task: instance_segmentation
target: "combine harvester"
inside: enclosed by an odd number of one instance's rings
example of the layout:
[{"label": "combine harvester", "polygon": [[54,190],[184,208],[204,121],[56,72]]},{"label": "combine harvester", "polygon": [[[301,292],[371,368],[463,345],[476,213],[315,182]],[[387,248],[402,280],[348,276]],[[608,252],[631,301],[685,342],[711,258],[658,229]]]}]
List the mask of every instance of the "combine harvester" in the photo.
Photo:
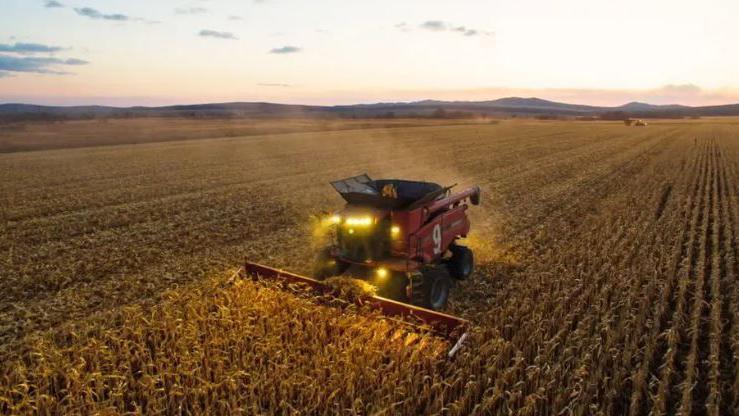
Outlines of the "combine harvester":
[{"label": "combine harvester", "polygon": [[468,247],[456,244],[458,240],[467,236],[470,229],[470,222],[466,212],[468,201],[475,205],[479,205],[480,189],[476,186],[455,194],[450,193],[453,186],[443,187],[435,183],[401,180],[373,180],[365,174],[330,183],[347,203],[341,212],[326,217],[321,222],[331,230],[331,243],[319,253],[313,278],[299,275],[248,261],[240,272],[243,277],[261,278],[281,281],[286,284],[298,284],[318,295],[336,293],[332,287],[322,282],[326,278],[345,274],[366,280],[378,289],[379,296],[358,296],[355,303],[377,309],[384,315],[427,326],[434,332],[449,339],[453,344],[448,357],[455,355],[467,336],[469,321],[439,312],[445,307],[454,280],[463,280],[471,276],[474,266],[473,253]]}]

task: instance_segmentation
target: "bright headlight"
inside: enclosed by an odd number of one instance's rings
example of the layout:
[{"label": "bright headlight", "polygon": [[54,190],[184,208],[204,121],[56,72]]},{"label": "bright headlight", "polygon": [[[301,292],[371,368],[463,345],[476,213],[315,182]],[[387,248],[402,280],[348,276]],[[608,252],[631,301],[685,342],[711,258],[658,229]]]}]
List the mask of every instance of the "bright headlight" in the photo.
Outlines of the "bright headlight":
[{"label": "bright headlight", "polygon": [[373,221],[371,217],[350,217],[345,220],[345,224],[348,226],[367,226],[372,225]]},{"label": "bright headlight", "polygon": [[329,216],[321,217],[320,221],[320,225],[323,227],[329,227],[335,225],[337,225],[341,223],[341,216],[337,214]]},{"label": "bright headlight", "polygon": [[386,279],[389,273],[387,269],[385,268],[377,268],[376,271],[377,277],[380,279]]}]

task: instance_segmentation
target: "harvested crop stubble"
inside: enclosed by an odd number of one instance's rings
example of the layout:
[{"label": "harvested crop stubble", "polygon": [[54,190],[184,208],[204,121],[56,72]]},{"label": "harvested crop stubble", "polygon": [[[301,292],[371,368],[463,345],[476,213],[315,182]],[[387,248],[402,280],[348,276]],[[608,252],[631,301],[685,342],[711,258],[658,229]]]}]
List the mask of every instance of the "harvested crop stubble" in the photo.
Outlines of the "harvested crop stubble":
[{"label": "harvested crop stubble", "polygon": [[[739,122],[726,120],[652,122],[648,130],[625,129],[618,123],[556,122],[507,122],[486,126],[446,126],[300,134],[0,155],[0,225],[0,328],[1,404],[22,414],[34,409],[78,413],[102,410],[158,409],[221,412],[241,406],[247,412],[431,414],[604,414],[739,414],[739,286],[736,282],[739,222]],[[307,225],[309,214],[341,207],[341,199],[331,193],[328,181],[358,173],[358,167],[372,175],[482,185],[484,204],[470,211],[474,221],[470,242],[478,259],[475,275],[454,287],[449,311],[474,323],[469,342],[450,363],[440,358],[448,343],[372,317],[344,301],[326,303],[245,281],[234,287],[194,283],[241,262],[244,258],[304,274],[315,255],[314,236]],[[164,393],[177,392],[171,403]]]},{"label": "harvested crop stubble", "polygon": [[4,363],[0,391],[0,413],[15,414],[31,412],[61,414],[111,411],[116,412],[230,414],[234,412],[259,413],[289,413],[299,409],[301,413],[324,414],[390,410],[416,413],[426,409],[423,391],[441,382],[441,376],[428,377],[443,366],[447,343],[431,336],[407,332],[386,321],[344,309],[322,307],[264,284],[240,280],[225,286],[222,279],[215,279],[200,288],[171,291],[164,302],[148,311],[135,307],[124,308],[102,320],[84,322],[59,329],[50,336],[32,337],[18,360]]},{"label": "harvested crop stubble", "polygon": [[374,296],[377,292],[377,288],[366,281],[349,277],[339,276],[335,276],[325,280],[324,283],[337,291],[340,297],[352,300],[365,296]]}]

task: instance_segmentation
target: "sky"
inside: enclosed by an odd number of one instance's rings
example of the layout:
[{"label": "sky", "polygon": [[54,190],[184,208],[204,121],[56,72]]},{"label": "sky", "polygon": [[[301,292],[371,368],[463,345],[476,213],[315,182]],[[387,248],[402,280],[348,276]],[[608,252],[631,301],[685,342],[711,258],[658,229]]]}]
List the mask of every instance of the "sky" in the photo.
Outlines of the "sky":
[{"label": "sky", "polygon": [[325,105],[434,99],[455,100],[487,100],[510,96],[523,96],[594,105],[620,105],[633,100],[661,104],[709,105],[739,102],[739,2],[735,0],[619,0],[455,0],[37,0],[0,0],[0,101],[58,105],[106,104],[119,106],[242,101],[260,101]]}]

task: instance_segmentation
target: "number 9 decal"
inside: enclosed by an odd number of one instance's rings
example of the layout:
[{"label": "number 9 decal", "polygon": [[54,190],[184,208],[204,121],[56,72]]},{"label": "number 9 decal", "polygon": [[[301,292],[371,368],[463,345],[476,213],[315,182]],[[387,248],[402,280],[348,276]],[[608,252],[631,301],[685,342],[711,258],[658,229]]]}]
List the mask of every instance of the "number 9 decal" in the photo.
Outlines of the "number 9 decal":
[{"label": "number 9 decal", "polygon": [[433,250],[434,254],[440,254],[441,252],[442,240],[441,228],[440,224],[436,224],[433,229],[432,233],[432,237],[434,245]]}]

